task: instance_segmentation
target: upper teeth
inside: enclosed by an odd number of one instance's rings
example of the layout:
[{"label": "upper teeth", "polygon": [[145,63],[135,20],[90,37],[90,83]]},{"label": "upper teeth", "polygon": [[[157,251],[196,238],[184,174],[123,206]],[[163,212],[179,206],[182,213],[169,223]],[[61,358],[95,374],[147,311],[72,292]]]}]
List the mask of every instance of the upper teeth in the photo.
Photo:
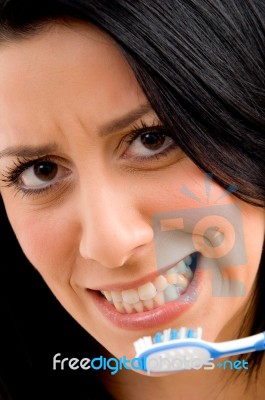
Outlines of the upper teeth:
[{"label": "upper teeth", "polygon": [[126,312],[130,313],[134,311],[141,312],[146,308],[149,310],[162,304],[166,301],[171,301],[176,299],[184,292],[192,278],[193,274],[189,266],[193,259],[189,256],[182,260],[174,267],[162,274],[156,277],[152,282],[148,282],[136,288],[119,291],[101,291],[108,301],[114,304],[115,308],[120,312]]}]

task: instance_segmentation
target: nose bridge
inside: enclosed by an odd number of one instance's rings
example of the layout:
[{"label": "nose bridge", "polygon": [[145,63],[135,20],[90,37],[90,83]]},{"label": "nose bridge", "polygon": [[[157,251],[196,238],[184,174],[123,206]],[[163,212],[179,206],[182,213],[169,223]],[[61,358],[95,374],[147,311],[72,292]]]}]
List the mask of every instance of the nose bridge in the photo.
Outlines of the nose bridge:
[{"label": "nose bridge", "polygon": [[118,267],[123,265],[136,249],[149,243],[153,240],[153,231],[151,226],[137,208],[130,195],[126,190],[122,190],[122,186],[102,182],[99,186],[97,183],[94,188],[84,189],[80,197],[81,199],[79,210],[82,229],[80,241],[80,253],[83,258],[94,260],[106,267]]}]

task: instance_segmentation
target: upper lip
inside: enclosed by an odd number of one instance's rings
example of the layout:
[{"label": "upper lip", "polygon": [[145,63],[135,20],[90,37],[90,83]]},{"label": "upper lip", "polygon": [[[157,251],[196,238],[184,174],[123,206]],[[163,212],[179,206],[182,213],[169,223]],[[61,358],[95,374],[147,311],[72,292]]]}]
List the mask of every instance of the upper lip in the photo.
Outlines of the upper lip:
[{"label": "upper lip", "polygon": [[160,268],[143,277],[133,281],[127,282],[122,282],[124,283],[118,282],[113,284],[107,285],[96,288],[87,288],[88,290],[107,291],[121,291],[136,288],[148,282],[153,280],[158,276],[164,273],[175,266],[182,260],[190,254],[187,254],[186,256],[175,262],[162,268]]}]

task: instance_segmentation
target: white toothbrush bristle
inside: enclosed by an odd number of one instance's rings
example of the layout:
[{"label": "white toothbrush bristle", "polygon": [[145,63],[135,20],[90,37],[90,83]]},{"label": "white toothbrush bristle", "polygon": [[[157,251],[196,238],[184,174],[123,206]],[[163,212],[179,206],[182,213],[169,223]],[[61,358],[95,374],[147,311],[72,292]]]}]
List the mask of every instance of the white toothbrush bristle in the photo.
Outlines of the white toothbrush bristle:
[{"label": "white toothbrush bristle", "polygon": [[182,339],[186,338],[186,330],[188,330],[184,327],[181,327],[179,331],[179,339]]},{"label": "white toothbrush bristle", "polygon": [[152,338],[151,336],[147,336],[143,338],[144,342],[144,345],[146,349],[151,347],[153,343],[152,342]]},{"label": "white toothbrush bristle", "polygon": [[150,341],[148,341],[148,337],[143,337],[134,342],[134,346],[137,354],[138,354],[146,350],[146,349],[151,347],[152,343],[152,340],[150,345]]},{"label": "white toothbrush bristle", "polygon": [[170,329],[165,329],[163,332],[163,342],[171,340],[170,339],[171,329],[169,328]]},{"label": "white toothbrush bristle", "polygon": [[141,345],[139,341],[135,341],[137,342],[134,342],[134,346],[136,354],[140,354],[141,352]]},{"label": "white toothbrush bristle", "polygon": [[199,327],[197,329],[197,336],[196,334],[197,339],[201,339],[202,337],[202,329],[203,328]]}]

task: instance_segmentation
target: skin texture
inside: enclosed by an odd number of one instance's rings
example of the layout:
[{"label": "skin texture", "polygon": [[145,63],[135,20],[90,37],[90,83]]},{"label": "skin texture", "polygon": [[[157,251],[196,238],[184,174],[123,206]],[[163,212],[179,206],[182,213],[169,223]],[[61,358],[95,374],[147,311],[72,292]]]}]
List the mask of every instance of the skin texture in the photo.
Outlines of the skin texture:
[{"label": "skin texture", "polygon": [[[224,189],[212,182],[210,195],[207,199],[205,188],[205,174],[177,147],[160,159],[143,161],[136,158],[147,154],[139,139],[130,145],[125,140],[134,127],[141,128],[140,118],[124,129],[116,128],[107,136],[106,125],[148,102],[128,65],[111,39],[92,26],[80,24],[65,26],[56,23],[46,31],[29,39],[1,44],[0,53],[0,152],[14,146],[53,146],[54,148],[44,154],[60,166],[55,185],[45,193],[26,195],[2,182],[1,192],[11,224],[23,250],[65,309],[114,356],[134,358],[133,341],[142,336],[152,334],[168,325],[147,329],[132,330],[115,326],[99,312],[87,289],[100,290],[109,287],[122,287],[153,272],[157,269],[154,241],[155,232],[152,228],[152,218],[155,213],[177,210],[195,210],[216,205],[227,206],[228,213],[222,221],[210,211],[200,229],[188,233],[195,241],[198,250],[206,257],[209,246],[201,239],[207,226],[220,226],[226,250],[233,247],[236,236],[245,255],[240,262],[228,257],[224,269],[214,260],[214,268],[203,268],[200,274],[202,284],[197,300],[189,310],[172,322],[171,327],[190,326],[203,326],[204,338],[210,341],[231,339],[235,336],[246,310],[246,305],[259,265],[264,235],[264,214],[262,210],[241,201],[229,194],[216,201],[224,194]],[[201,399],[214,388],[216,395],[224,389],[218,386],[220,371],[197,371],[182,373],[181,383],[178,374],[153,379],[128,371],[110,379],[109,386],[117,398],[135,398],[136,385],[141,385],[141,399],[157,387],[157,396],[166,395],[170,399],[175,398],[172,383],[178,382],[179,396]],[[7,172],[17,160],[17,156],[5,156],[0,159],[0,178],[4,179]],[[141,119],[148,127],[159,120],[151,109]],[[233,230],[233,216],[236,209],[240,210],[241,225]],[[240,281],[242,290],[236,296],[231,281]],[[201,203],[182,192],[184,186],[194,193]],[[240,392],[241,386],[234,385],[227,393],[231,395]],[[220,257],[218,245],[209,255],[214,259]],[[197,383],[196,391],[187,384],[191,378]],[[30,182],[32,175],[28,172],[23,183]],[[114,380],[126,383],[121,389]]]}]

